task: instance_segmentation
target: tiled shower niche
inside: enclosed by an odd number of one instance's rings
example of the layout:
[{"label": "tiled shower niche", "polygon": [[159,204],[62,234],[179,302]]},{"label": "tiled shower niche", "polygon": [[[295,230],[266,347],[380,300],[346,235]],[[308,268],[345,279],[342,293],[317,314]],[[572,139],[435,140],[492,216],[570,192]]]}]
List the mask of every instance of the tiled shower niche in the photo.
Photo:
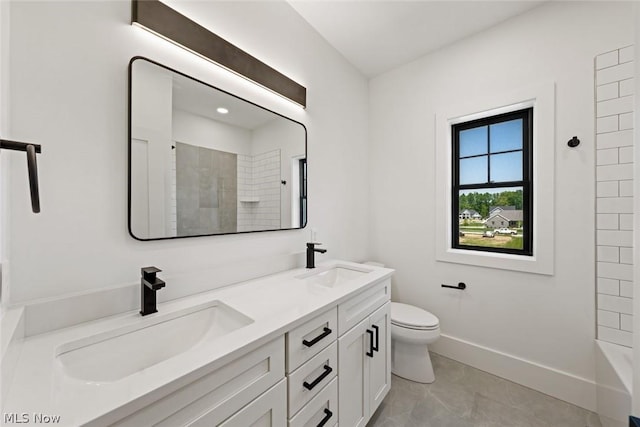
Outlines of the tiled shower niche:
[{"label": "tiled shower niche", "polygon": [[238,231],[271,230],[281,228],[281,150],[277,149],[255,155],[238,155],[238,227]]}]

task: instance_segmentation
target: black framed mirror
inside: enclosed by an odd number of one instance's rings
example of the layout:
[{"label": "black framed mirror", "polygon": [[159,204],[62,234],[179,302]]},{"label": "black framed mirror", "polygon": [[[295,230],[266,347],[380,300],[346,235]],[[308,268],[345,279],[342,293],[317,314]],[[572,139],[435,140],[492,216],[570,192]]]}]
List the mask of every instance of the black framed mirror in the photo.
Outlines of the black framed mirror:
[{"label": "black framed mirror", "polygon": [[143,57],[134,57],[129,64],[129,182],[128,222],[130,235],[139,241],[304,228],[307,218],[307,132],[303,124]]}]

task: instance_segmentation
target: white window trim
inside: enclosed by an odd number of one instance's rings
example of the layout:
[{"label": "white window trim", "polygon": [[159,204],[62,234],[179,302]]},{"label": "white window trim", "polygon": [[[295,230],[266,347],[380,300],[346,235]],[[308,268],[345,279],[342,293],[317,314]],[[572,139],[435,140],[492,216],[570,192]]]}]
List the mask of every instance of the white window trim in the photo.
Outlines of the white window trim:
[{"label": "white window trim", "polygon": [[[435,152],[436,165],[435,187],[436,200],[444,201],[436,210],[435,233],[436,239],[436,257],[438,261],[455,263],[549,275],[554,275],[554,261],[555,141],[555,83],[548,83],[519,89],[512,92],[468,99],[464,104],[451,106],[436,114],[435,134]],[[451,189],[452,185],[452,138],[451,125],[522,109],[534,107],[533,119],[533,256],[528,256],[452,248],[452,211]]]}]

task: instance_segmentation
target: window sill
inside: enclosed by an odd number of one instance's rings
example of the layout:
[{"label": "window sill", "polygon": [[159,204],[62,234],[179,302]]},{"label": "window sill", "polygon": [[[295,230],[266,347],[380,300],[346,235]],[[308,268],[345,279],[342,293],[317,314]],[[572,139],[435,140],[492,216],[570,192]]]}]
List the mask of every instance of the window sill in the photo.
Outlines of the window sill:
[{"label": "window sill", "polygon": [[436,256],[437,261],[470,265],[523,272],[546,275],[553,275],[553,264],[552,259],[545,257],[541,257],[499,253],[493,252],[477,251],[462,249],[449,249],[440,253]]}]

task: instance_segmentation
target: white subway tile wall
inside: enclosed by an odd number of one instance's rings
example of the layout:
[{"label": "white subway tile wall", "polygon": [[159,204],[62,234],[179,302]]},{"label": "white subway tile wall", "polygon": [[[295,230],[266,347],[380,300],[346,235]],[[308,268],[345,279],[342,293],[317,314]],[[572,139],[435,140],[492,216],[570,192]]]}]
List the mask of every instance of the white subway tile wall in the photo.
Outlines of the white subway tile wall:
[{"label": "white subway tile wall", "polygon": [[618,329],[620,328],[620,314],[610,311],[598,310],[598,323],[599,325],[611,328]]},{"label": "white subway tile wall", "polygon": [[633,135],[634,53],[633,46],[628,46],[596,56],[595,63],[596,159],[596,181],[597,309],[597,331],[598,339],[625,346],[632,347],[633,247]]},{"label": "white subway tile wall", "polygon": [[619,229],[622,230],[633,230],[633,214],[621,214],[619,217],[620,222]]},{"label": "white subway tile wall", "polygon": [[624,314],[621,314],[621,322],[620,320],[621,326],[620,330],[621,329],[624,331],[632,332],[632,316]]},{"label": "white subway tile wall", "polygon": [[619,82],[619,96],[625,96],[634,94],[634,78],[625,80]]},{"label": "white subway tile wall", "polygon": [[619,221],[619,214],[597,214],[596,221],[596,228],[599,230],[618,230],[620,222]]},{"label": "white subway tile wall", "polygon": [[609,342],[622,345],[628,347],[632,347],[632,333],[627,331],[622,330],[617,328],[612,328],[606,327],[602,325],[598,325],[597,331],[598,339]]},{"label": "white subway tile wall", "polygon": [[281,154],[279,149],[251,156],[238,154],[238,219],[237,223],[238,231],[272,230],[281,228]]},{"label": "white subway tile wall", "polygon": [[633,282],[629,281],[620,281],[620,296],[621,296],[629,298],[633,298]]},{"label": "white subway tile wall", "polygon": [[[611,129],[605,131],[597,130],[598,134],[597,141],[597,149],[601,149],[617,147],[633,146],[633,134],[631,130],[617,131],[618,121],[617,116],[608,117],[602,118],[602,120],[607,119],[611,119],[614,127]],[[601,119],[597,119],[598,122]]]},{"label": "white subway tile wall", "polygon": [[600,294],[614,295],[616,296],[620,294],[620,281],[616,279],[602,278],[597,278],[597,292]]}]

